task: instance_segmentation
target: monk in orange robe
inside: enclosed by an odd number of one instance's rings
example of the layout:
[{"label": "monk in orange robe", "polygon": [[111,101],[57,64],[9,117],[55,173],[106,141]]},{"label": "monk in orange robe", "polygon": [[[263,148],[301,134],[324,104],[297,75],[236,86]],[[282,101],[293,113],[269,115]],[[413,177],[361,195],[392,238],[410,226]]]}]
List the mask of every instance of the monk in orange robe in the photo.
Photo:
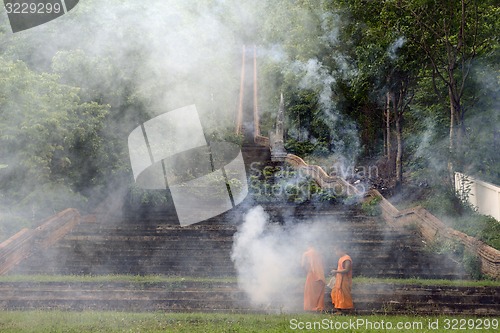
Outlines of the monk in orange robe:
[{"label": "monk in orange robe", "polygon": [[320,312],[324,310],[324,302],[325,284],[326,284],[322,259],[318,252],[317,252],[311,245],[303,255],[301,265],[306,270],[307,274],[304,290],[304,311],[316,311]]},{"label": "monk in orange robe", "polygon": [[332,290],[331,295],[333,306],[340,314],[344,310],[349,310],[354,308],[351,292],[352,284],[352,261],[351,257],[344,252],[340,247],[335,247],[335,253],[340,257],[338,261],[337,269],[332,270],[331,273],[335,275],[335,284]]}]

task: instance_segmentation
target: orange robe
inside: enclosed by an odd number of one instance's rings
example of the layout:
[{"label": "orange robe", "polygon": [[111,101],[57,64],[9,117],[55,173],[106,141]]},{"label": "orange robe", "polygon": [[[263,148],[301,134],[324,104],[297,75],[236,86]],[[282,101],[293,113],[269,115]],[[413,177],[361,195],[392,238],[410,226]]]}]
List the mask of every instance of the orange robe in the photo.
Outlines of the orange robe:
[{"label": "orange robe", "polygon": [[344,274],[340,273],[336,273],[335,287],[332,290],[331,295],[332,301],[334,308],[339,309],[353,309],[354,307],[352,298],[351,294],[352,282],[352,258],[348,255],[344,255],[339,259],[338,264],[337,270],[341,270],[345,269],[344,264],[347,260],[351,262],[351,268],[349,272]]},{"label": "orange robe", "polygon": [[302,265],[307,271],[307,275],[304,290],[304,311],[322,311],[324,308],[324,303],[325,283],[326,285],[322,260],[317,251],[313,248],[309,248],[302,256]]}]

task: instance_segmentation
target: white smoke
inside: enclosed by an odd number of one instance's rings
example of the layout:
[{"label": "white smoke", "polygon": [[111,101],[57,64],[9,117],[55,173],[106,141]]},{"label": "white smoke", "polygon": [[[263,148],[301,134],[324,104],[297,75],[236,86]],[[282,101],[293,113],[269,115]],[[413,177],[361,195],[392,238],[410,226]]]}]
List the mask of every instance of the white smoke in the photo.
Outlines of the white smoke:
[{"label": "white smoke", "polygon": [[322,106],[327,109],[331,107],[333,93],[332,86],[336,81],[327,68],[316,59],[309,59],[306,63],[296,62],[292,65],[298,73],[302,72],[302,78],[299,84],[300,88],[307,89],[316,89],[320,90],[319,97],[319,102]]},{"label": "white smoke", "polygon": [[239,287],[247,294],[254,306],[280,307],[280,311],[288,311],[299,310],[302,306],[301,293],[306,274],[300,266],[301,256],[309,244],[314,244],[315,248],[322,254],[326,274],[332,266],[331,257],[331,247],[336,240],[331,228],[327,225],[335,221],[318,221],[296,224],[287,221],[282,226],[271,223],[269,216],[260,205],[249,210],[245,217],[244,221],[235,235],[231,257],[237,270]]},{"label": "white smoke", "polygon": [[406,37],[402,36],[397,39],[388,47],[387,52],[387,53],[391,60],[395,60],[397,57],[397,53],[399,49],[403,46],[406,41]]},{"label": "white smoke", "polygon": [[268,304],[279,294],[285,292],[289,279],[296,274],[291,273],[297,268],[296,264],[299,253],[294,251],[288,252],[283,251],[285,246],[276,235],[279,231],[275,229],[268,231],[268,215],[264,212],[263,207],[259,206],[252,209],[247,213],[244,223],[236,234],[231,257],[235,264],[239,277],[238,281],[240,286],[250,297],[253,304]]}]

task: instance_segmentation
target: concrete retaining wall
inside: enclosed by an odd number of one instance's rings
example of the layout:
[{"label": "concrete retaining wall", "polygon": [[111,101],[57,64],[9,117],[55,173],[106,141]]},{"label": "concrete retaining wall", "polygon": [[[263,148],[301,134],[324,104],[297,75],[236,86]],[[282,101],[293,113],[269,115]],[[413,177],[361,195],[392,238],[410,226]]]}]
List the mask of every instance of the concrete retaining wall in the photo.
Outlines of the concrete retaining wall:
[{"label": "concrete retaining wall", "polygon": [[466,196],[469,203],[476,207],[480,214],[489,215],[500,221],[500,187],[474,178],[458,172],[455,172],[455,190],[461,195]]}]

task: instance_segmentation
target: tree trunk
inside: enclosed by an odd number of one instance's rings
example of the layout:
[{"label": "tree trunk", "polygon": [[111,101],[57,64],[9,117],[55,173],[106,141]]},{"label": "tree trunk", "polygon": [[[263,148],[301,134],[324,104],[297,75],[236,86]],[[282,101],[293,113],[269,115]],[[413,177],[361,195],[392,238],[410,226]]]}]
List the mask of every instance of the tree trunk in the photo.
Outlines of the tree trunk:
[{"label": "tree trunk", "polygon": [[454,177],[454,169],[453,160],[455,145],[455,110],[453,101],[452,90],[450,86],[449,90],[450,106],[450,114],[449,137],[449,149],[448,166],[447,164],[448,172],[448,176],[451,181]]},{"label": "tree trunk", "polygon": [[387,160],[390,161],[391,159],[391,145],[390,124],[390,94],[388,91],[386,95],[385,110],[385,125],[386,123],[385,136],[386,140],[385,144]]},{"label": "tree trunk", "polygon": [[402,162],[403,152],[402,123],[402,115],[400,114],[396,119],[396,139],[397,143],[396,164],[396,189],[398,192],[401,188],[403,180],[403,171]]},{"label": "tree trunk", "polygon": [[461,152],[462,148],[462,143],[465,133],[464,120],[464,116],[462,108],[460,104],[460,98],[457,94],[455,81],[450,72],[450,84],[448,89],[450,102],[450,117],[449,140],[449,153],[448,166],[449,180],[454,187],[454,174],[456,167],[457,159]]},{"label": "tree trunk", "polygon": [[[383,155],[386,159],[387,157],[387,135],[385,129],[382,130],[383,138]],[[384,107],[383,116],[383,126],[385,126],[386,112],[385,108]]]}]

